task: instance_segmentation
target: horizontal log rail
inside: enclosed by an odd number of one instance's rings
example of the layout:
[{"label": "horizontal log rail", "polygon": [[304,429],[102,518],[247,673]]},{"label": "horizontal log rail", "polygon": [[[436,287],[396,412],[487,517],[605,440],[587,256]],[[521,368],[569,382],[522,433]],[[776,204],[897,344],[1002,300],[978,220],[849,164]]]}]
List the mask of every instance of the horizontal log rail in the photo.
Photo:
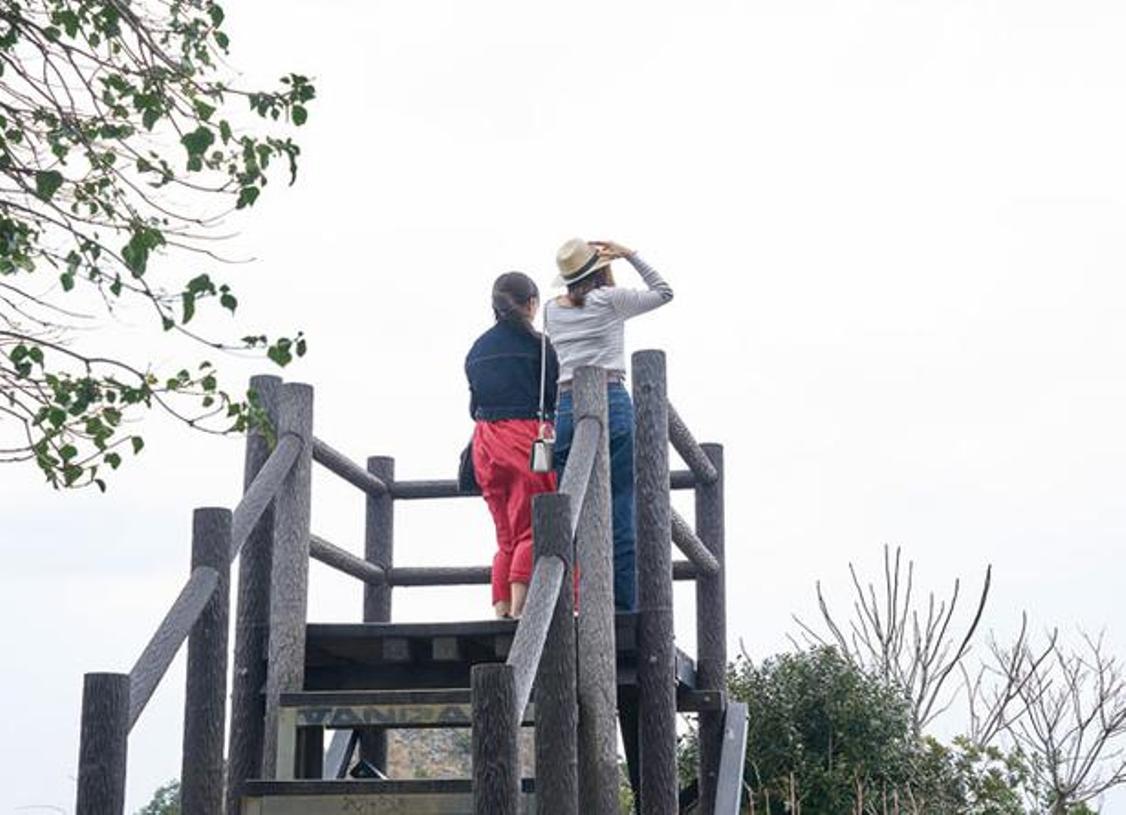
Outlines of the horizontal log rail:
[{"label": "horizontal log rail", "polygon": [[523,612],[515,632],[513,642],[506,662],[513,668],[515,679],[516,700],[515,707],[518,716],[522,714],[528,703],[556,606],[559,592],[562,588],[566,565],[559,557],[545,556],[536,561]]},{"label": "horizontal log rail", "polygon": [[[435,480],[397,480],[390,485],[390,493],[395,500],[418,500],[481,497],[479,490],[463,491],[458,489],[457,481],[452,479],[439,479]],[[670,475],[670,489],[677,491],[693,490],[697,483],[697,478],[691,470],[675,470]]]},{"label": "horizontal log rail", "polygon": [[[433,567],[393,567],[389,572],[314,534],[310,542],[310,555],[323,564],[371,585],[389,585],[397,587],[427,587],[450,586],[487,585],[491,584],[491,568],[487,566]],[[700,574],[698,567],[689,560],[673,560],[673,579],[679,581],[694,581]]]},{"label": "horizontal log rail", "polygon": [[671,533],[672,541],[697,569],[701,576],[711,576],[717,574],[720,568],[719,562],[680,514],[674,509],[671,513]]},{"label": "horizontal log rail", "polygon": [[386,585],[388,581],[385,569],[362,558],[356,556],[314,534],[310,538],[310,557],[343,573],[351,576],[371,585]]},{"label": "horizontal log rail", "polygon": [[698,479],[705,485],[713,484],[718,478],[718,472],[677,412],[670,402],[668,406],[668,424],[669,440],[674,448]]},{"label": "horizontal log rail", "polygon": [[314,438],[312,456],[314,461],[366,493],[377,497],[389,493],[389,487],[383,480],[372,474],[318,438]]},{"label": "horizontal log rail", "polygon": [[244,542],[276,495],[283,481],[289,473],[303,446],[303,440],[297,434],[285,434],[279,440],[273,451],[246,491],[232,515],[231,562],[235,560]]},{"label": "horizontal log rail", "polygon": [[219,575],[213,568],[200,567],[193,570],[187,582],[130,672],[129,677],[129,729],[135,724],[180,648],[209,601],[219,582]]}]

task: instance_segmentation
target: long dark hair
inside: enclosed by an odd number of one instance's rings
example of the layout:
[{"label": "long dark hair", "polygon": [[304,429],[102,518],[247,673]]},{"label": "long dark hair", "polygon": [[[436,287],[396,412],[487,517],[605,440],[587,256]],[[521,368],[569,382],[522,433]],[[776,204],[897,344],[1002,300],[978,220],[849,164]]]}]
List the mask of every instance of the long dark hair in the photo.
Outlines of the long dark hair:
[{"label": "long dark hair", "polygon": [[568,286],[567,293],[568,298],[575,307],[583,307],[588,294],[597,289],[614,285],[614,281],[610,266],[608,265],[593,272],[588,276]]},{"label": "long dark hair", "polygon": [[501,275],[496,279],[492,291],[492,308],[496,322],[504,322],[538,339],[539,335],[523,311],[533,299],[539,300],[538,287],[530,277],[520,272],[512,271]]}]

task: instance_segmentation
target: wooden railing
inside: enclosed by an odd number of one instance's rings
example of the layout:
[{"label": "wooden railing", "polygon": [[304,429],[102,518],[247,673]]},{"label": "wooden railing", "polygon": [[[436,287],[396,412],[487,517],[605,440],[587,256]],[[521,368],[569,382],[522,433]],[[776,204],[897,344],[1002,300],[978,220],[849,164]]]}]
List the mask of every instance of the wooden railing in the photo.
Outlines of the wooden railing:
[{"label": "wooden railing", "polygon": [[[451,480],[395,480],[395,459],[373,455],[363,468],[312,434],[312,388],[257,376],[250,382],[277,431],[274,448],[258,433],[247,437],[243,498],[235,509],[200,508],[194,515],[192,569],[186,584],[130,674],[88,674],[84,682],[77,815],[117,815],[123,811],[128,734],[183,643],[189,642],[181,791],[184,815],[237,814],[239,788],[249,778],[276,776],[279,697],[303,688],[309,559],[313,559],[363,581],[365,622],[390,622],[393,587],[488,584],[489,567],[406,568],[394,564],[394,501],[469,496]],[[535,684],[538,811],[547,815],[616,814],[618,790],[615,641],[607,394],[602,371],[581,368],[574,380],[574,439],[558,493],[536,496],[533,507],[535,563],[525,609],[505,664],[476,666],[472,673],[475,724],[473,738],[476,812],[516,813],[520,784],[516,744],[519,723]],[[698,689],[722,692],[725,687],[726,643],[724,582],[723,455],[720,445],[699,445],[667,400],[664,353],[646,350],[633,356],[637,529],[640,719],[632,750],[645,756],[638,781],[646,811],[675,813],[677,796],[672,580],[696,581]],[[363,557],[310,533],[311,465],[316,462],[361,490],[367,503]],[[722,709],[700,712],[701,812],[714,812],[724,722]],[[224,735],[231,563],[240,557],[224,802]],[[361,758],[385,768],[386,736],[379,728],[360,728],[357,736]],[[670,506],[670,490],[695,490],[696,522],[692,527]],[[581,615],[574,615],[573,567],[581,562]],[[689,465],[687,470],[669,471],[669,443]],[[687,558],[673,561],[670,540]]]},{"label": "wooden railing", "polygon": [[[286,486],[302,455],[312,442],[311,426],[302,427],[301,419],[311,401],[311,390],[301,385],[283,385],[274,377],[258,377],[252,384],[277,413],[278,444],[269,452],[262,437],[251,438],[248,448],[260,462],[236,511],[203,507],[194,511],[191,572],[184,587],[128,674],[87,674],[84,681],[76,812],[80,815],[119,813],[124,809],[128,735],[184,642],[189,642],[181,788],[183,812],[216,813],[223,811],[223,783],[230,565],[273,500]],[[236,670],[235,690],[241,684]]]}]

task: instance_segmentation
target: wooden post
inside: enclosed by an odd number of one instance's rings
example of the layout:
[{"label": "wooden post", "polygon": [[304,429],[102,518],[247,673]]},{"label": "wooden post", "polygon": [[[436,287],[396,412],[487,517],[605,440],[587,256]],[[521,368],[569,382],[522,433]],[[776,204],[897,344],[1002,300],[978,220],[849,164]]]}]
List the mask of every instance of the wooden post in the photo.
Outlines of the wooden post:
[{"label": "wooden post", "polygon": [[615,722],[616,696],[616,656],[614,620],[612,534],[609,464],[608,400],[605,371],[592,367],[582,367],[576,371],[573,382],[575,428],[585,418],[596,418],[602,429],[597,455],[580,514],[576,558],[580,571],[580,611],[577,628],[578,651],[579,743],[579,787],[580,811],[586,815],[616,815],[618,806],[617,736]]},{"label": "wooden post", "polygon": [[472,732],[472,761],[474,812],[478,815],[518,815],[521,786],[518,741],[520,717],[515,710],[516,699],[515,676],[512,667],[505,664],[487,663],[475,665],[471,670],[473,725]]},{"label": "wooden post", "polygon": [[[240,815],[239,793],[243,782],[261,775],[265,709],[262,690],[266,683],[266,667],[268,643],[270,575],[271,570],[274,522],[274,509],[272,504],[264,513],[242,546],[239,558],[237,601],[231,696],[231,721],[228,753],[226,814]],[[248,488],[269,457],[270,451],[268,440],[258,431],[247,436],[244,470],[244,490]],[[276,427],[277,405],[282,383],[280,378],[273,376],[254,376],[249,385],[257,394],[262,408]]]},{"label": "wooden post", "polygon": [[676,755],[676,684],[672,597],[671,532],[668,419],[665,354],[651,350],[637,352],[631,357],[636,420],[635,459],[637,538],[639,573],[638,674],[640,719],[639,736],[641,796],[641,812],[656,815],[672,815],[677,812],[679,794]]},{"label": "wooden post", "polygon": [[77,787],[76,815],[123,815],[125,803],[125,790],[129,720],[129,676],[122,674],[90,673],[85,675],[82,701],[80,747]]},{"label": "wooden post", "polygon": [[188,642],[187,671],[181,778],[181,810],[184,815],[213,815],[222,811],[223,803],[224,746],[227,678],[227,654],[230,592],[229,587],[231,532],[231,514],[228,509],[202,508],[195,511],[193,518],[192,569],[208,566],[217,572],[219,580],[205,609],[193,627]]},{"label": "wooden post", "polygon": [[576,644],[572,569],[574,550],[572,535],[570,497],[560,494],[541,494],[533,498],[534,547],[536,560],[548,556],[559,557],[565,565],[562,584],[540,662],[535,691],[535,741],[537,814],[542,815],[578,815],[578,782]]},{"label": "wooden post", "polygon": [[[719,571],[710,577],[698,576],[696,584],[697,648],[697,687],[702,690],[726,690],[727,650],[725,587],[724,457],[722,444],[702,444],[702,448],[718,473],[717,479],[712,484],[698,484],[695,493],[696,534],[719,563]],[[724,732],[724,711],[704,711],[699,714],[699,778],[701,811],[711,812],[715,807]]]},{"label": "wooden post", "polygon": [[294,434],[303,441],[302,451],[278,493],[275,504],[275,528],[270,590],[269,637],[263,747],[263,778],[274,779],[277,769],[278,712],[281,693],[302,691],[304,682],[311,497],[311,456],[313,432],[313,388],[307,385],[287,382],[281,389],[277,427],[278,435]]},{"label": "wooden post", "polygon": [[[366,499],[365,560],[384,569],[384,574],[390,574],[394,559],[394,506],[391,488],[394,482],[395,458],[383,456],[372,456],[367,459],[367,471],[381,479],[389,488],[385,494],[377,496],[368,494]],[[364,585],[363,622],[390,622],[392,606],[392,585]],[[383,728],[365,728],[360,731],[360,757],[384,772],[387,768],[387,731]]]}]

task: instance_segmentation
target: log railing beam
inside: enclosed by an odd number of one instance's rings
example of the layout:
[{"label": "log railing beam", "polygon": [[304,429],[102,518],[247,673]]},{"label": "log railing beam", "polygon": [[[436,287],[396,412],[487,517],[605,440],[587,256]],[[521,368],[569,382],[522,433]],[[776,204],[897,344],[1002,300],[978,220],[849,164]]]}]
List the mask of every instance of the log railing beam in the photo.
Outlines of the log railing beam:
[{"label": "log railing beam", "polygon": [[389,487],[384,481],[366,470],[318,438],[314,438],[313,445],[313,460],[338,476],[370,495],[381,496],[389,493]]},{"label": "log railing beam", "polygon": [[[262,509],[240,545],[234,648],[231,677],[231,717],[228,752],[226,815],[240,815],[239,791],[246,780],[261,777],[265,714],[263,690],[266,683],[266,666],[268,650],[269,604],[274,522],[274,503],[271,499]],[[252,432],[247,435],[244,465],[244,493],[251,492],[260,473],[271,456],[268,440],[261,432]],[[270,421],[276,426],[278,401],[282,385],[281,379],[274,376],[256,376],[251,379],[250,386]],[[236,508],[232,522],[232,547],[236,549],[235,539],[240,510]],[[242,523],[250,521],[247,513]]]}]

